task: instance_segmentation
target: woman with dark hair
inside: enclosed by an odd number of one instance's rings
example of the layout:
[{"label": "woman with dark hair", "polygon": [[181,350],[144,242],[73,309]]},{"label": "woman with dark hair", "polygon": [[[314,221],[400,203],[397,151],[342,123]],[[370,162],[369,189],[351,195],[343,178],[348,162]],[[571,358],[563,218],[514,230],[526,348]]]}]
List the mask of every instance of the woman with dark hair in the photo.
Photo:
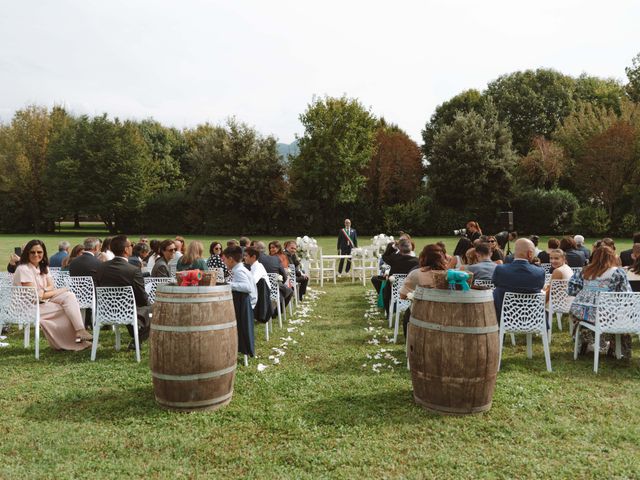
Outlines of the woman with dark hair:
[{"label": "woman with dark hair", "polygon": [[548,247],[546,251],[541,251],[538,255],[539,260],[540,258],[541,263],[551,263],[550,258],[551,250],[555,250],[560,248],[560,241],[555,238],[550,238],[547,243],[547,247]]},{"label": "woman with dark hair", "polygon": [[112,237],[106,237],[102,242],[101,252],[97,258],[103,262],[112,260],[115,256],[110,249],[110,245],[111,243]]},{"label": "woman with dark hair", "polygon": [[268,243],[269,253],[270,256],[277,256],[279,259],[281,264],[286,271],[288,269],[289,263],[287,256],[285,255],[281,245],[279,241],[276,240]]},{"label": "woman with dark hair", "polygon": [[79,244],[72,248],[71,253],[62,260],[61,269],[63,271],[69,271],[69,264],[76,258],[83,253],[84,249],[84,244]]},{"label": "woman with dark hair", "polygon": [[491,251],[491,255],[490,259],[497,264],[504,264],[504,254],[499,245],[496,236],[491,236],[488,236],[487,242],[489,245]]},{"label": "woman with dark hair", "polygon": [[570,267],[574,268],[578,267],[582,268],[587,264],[587,260],[584,255],[582,251],[577,249],[577,245],[574,239],[570,236],[566,236],[561,239],[560,244],[560,248],[565,252],[566,262]]},{"label": "woman with dark hair", "polygon": [[454,250],[452,259],[447,268],[459,268],[465,263],[466,259],[466,253],[469,249],[473,247],[472,241],[465,237],[461,237],[458,242]]},{"label": "woman with dark hair", "polygon": [[[570,309],[574,325],[581,321],[595,323],[597,308],[597,298],[599,292],[632,292],[626,273],[623,268],[617,266],[615,251],[607,246],[601,246],[595,250],[590,263],[571,277],[568,286],[568,294],[575,297]],[[591,330],[585,328],[580,330],[581,338],[581,353],[583,354],[594,348],[594,336]],[[631,339],[629,335],[622,335],[622,353],[624,357],[630,358],[631,348]],[[607,342],[606,335],[602,335],[599,347],[602,353],[606,353],[608,348],[614,342]]]},{"label": "woman with dark hair", "polygon": [[40,301],[40,325],[51,347],[57,350],[82,350],[91,346],[92,335],[84,329],[84,323],[76,297],[68,288],[55,288],[53,280],[48,271],[49,264],[45,244],[39,240],[31,240],[24,248],[13,278],[13,285],[20,286],[35,287]]},{"label": "woman with dark hair", "polygon": [[223,270],[224,278],[227,279],[231,276],[226,265],[222,260],[221,255],[223,250],[221,242],[213,241],[210,245],[209,251],[211,256],[207,260],[207,269],[211,269],[218,268]]},{"label": "woman with dark hair", "polygon": [[156,260],[151,273],[151,277],[159,277],[172,278],[171,271],[169,267],[169,263],[174,257],[176,251],[176,247],[173,240],[166,239],[160,243],[159,248],[160,255]]},{"label": "woman with dark hair", "polygon": [[[422,250],[418,259],[419,263],[419,267],[409,272],[399,293],[401,299],[406,299],[410,293],[414,291],[417,285],[429,288],[435,288],[435,280],[433,276],[433,271],[442,271],[447,269],[446,259],[441,247],[437,244],[428,244]],[[406,339],[407,326],[409,319],[410,313],[405,313],[403,320],[403,328]]]},{"label": "woman with dark hair", "polygon": [[633,263],[627,270],[627,277],[631,286],[632,290],[635,292],[640,292],[640,243],[635,243],[632,248],[631,258]]},{"label": "woman with dark hair", "polygon": [[152,239],[149,244],[150,248],[150,252],[147,258],[146,262],[146,266],[151,269],[152,269],[156,261],[159,256],[160,241],[156,239]]}]

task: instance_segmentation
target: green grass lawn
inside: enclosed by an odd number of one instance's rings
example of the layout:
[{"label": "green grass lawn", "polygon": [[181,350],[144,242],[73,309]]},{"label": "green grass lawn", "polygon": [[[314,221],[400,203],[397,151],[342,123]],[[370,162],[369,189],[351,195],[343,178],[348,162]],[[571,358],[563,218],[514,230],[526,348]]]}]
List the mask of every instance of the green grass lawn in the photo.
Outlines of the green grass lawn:
[{"label": "green grass lawn", "polygon": [[[135,363],[133,351],[114,352],[112,332],[103,332],[96,362],[89,361],[90,352],[54,352],[42,340],[41,360],[35,361],[32,348],[24,350],[17,330],[9,335],[10,348],[0,348],[0,478],[244,478],[638,478],[640,474],[640,370],[637,356],[630,362],[602,358],[599,375],[592,373],[592,357],[572,360],[572,343],[567,331],[553,333],[551,373],[546,372],[540,339],[534,339],[534,358],[527,359],[523,337],[516,347],[506,345],[491,411],[479,416],[443,417],[428,413],[413,402],[410,376],[406,369],[403,344],[388,344],[386,322],[369,303],[369,289],[341,278],[337,286],[330,284],[316,292],[281,331],[276,324],[270,342],[264,342],[264,327],[256,327],[257,356],[247,368],[238,366],[233,402],[218,411],[186,414],[164,411],[155,405],[148,363],[148,344],[144,344],[141,364]],[[259,363],[268,367],[259,372]]]}]

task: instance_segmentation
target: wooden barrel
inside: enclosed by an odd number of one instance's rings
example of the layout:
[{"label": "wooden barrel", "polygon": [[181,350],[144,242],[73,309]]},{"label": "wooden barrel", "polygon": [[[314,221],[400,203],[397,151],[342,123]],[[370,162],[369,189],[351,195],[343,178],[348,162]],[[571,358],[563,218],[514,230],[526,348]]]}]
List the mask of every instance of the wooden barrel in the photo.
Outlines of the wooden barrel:
[{"label": "wooden barrel", "polygon": [[196,287],[183,287],[163,285],[158,287],[153,310],[150,335],[150,364],[156,401],[164,408],[183,411],[214,410],[231,402],[237,359],[237,333],[234,307],[230,286]]},{"label": "wooden barrel", "polygon": [[417,287],[413,301],[408,334],[408,346],[411,374],[415,401],[426,409],[437,413],[459,415],[483,412],[490,409],[498,371],[499,341],[498,325],[491,290],[452,291]]}]

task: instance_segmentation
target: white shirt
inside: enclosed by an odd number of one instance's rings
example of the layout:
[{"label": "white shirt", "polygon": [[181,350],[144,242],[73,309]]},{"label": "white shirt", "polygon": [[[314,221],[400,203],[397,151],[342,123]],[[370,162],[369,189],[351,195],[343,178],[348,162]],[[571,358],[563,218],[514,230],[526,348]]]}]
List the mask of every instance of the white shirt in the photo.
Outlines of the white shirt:
[{"label": "white shirt", "polygon": [[181,252],[177,251],[174,254],[173,258],[168,262],[168,265],[170,272],[175,273],[177,269],[177,265],[178,261],[183,255]]},{"label": "white shirt", "polygon": [[251,265],[251,272],[256,285],[262,277],[269,286],[269,278],[265,268],[260,262],[256,261]]},{"label": "white shirt", "polygon": [[253,276],[250,271],[245,267],[243,263],[238,263],[232,268],[233,280],[229,283],[233,291],[249,293],[252,308],[255,308],[258,299],[256,285],[253,280]]}]

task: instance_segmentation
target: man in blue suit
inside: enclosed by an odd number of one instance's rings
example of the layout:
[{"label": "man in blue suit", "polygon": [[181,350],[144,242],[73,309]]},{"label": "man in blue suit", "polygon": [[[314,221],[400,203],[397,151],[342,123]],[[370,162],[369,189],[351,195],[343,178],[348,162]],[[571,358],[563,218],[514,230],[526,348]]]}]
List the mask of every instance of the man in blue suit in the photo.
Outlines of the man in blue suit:
[{"label": "man in blue suit", "polygon": [[514,252],[514,259],[512,263],[500,265],[497,265],[493,274],[492,281],[495,287],[493,294],[497,317],[499,321],[505,292],[526,293],[539,293],[544,286],[545,278],[545,274],[544,269],[535,265],[530,263],[535,255],[535,246],[529,239],[522,238],[515,241]]}]

